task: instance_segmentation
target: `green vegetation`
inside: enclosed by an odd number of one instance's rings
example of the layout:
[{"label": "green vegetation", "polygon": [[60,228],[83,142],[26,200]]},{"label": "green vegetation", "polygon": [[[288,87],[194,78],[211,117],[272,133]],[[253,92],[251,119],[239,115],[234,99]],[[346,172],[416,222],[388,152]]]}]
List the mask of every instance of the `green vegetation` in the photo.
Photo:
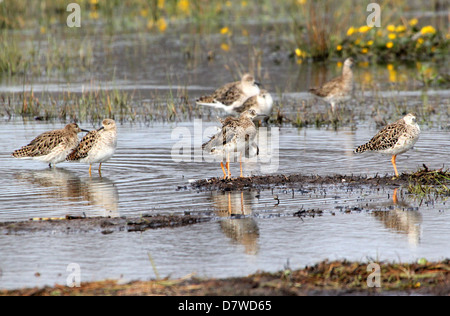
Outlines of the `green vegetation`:
[{"label": "green vegetation", "polygon": [[433,195],[450,196],[450,171],[441,169],[437,170],[429,170],[425,164],[423,168],[414,173],[409,176],[409,180],[408,191],[413,194],[420,198],[426,196]]}]

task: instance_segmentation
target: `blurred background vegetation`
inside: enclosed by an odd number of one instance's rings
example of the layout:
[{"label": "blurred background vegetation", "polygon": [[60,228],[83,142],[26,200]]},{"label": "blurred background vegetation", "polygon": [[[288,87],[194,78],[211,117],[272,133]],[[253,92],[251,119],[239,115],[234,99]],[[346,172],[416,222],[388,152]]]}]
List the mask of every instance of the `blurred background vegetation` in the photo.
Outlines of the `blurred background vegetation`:
[{"label": "blurred background vegetation", "polygon": [[[4,84],[24,85],[20,92],[7,91],[0,101],[8,115],[15,113],[32,116],[93,117],[122,113],[133,118],[137,111],[130,106],[135,92],[122,89],[105,89],[104,82],[126,79],[131,73],[147,83],[154,79],[170,87],[174,84],[180,86],[197,85],[207,71],[210,63],[221,58],[215,69],[225,68],[237,79],[240,72],[249,71],[268,82],[271,74],[274,79],[272,88],[281,101],[281,94],[296,84],[304,88],[322,83],[329,74],[317,69],[312,83],[293,79],[280,83],[281,74],[268,73],[262,64],[268,60],[274,64],[306,65],[332,61],[337,66],[332,75],[339,73],[344,57],[353,56],[358,60],[358,68],[362,69],[360,81],[363,89],[375,89],[374,78],[377,72],[388,72],[388,82],[405,85],[411,78],[398,72],[403,62],[413,68],[415,79],[425,86],[450,82],[448,73],[440,67],[449,56],[449,0],[399,0],[381,1],[381,27],[367,27],[367,5],[373,1],[350,0],[336,1],[287,0],[283,1],[258,0],[67,0],[0,0],[0,78]],[[147,97],[157,102],[161,112],[175,116],[193,111],[186,89],[179,89],[161,96],[158,92]],[[58,95],[33,92],[37,83],[84,83],[90,81],[93,88],[73,93],[70,87],[60,88],[64,91]],[[79,4],[81,9],[81,28],[67,28],[67,5],[73,2]],[[177,78],[177,72],[169,67],[183,70],[196,78]],[[154,117],[154,106],[147,109],[145,115]],[[381,65],[381,69],[371,68],[373,64]],[[139,105],[139,109],[146,108],[146,103]],[[126,45],[118,44],[129,41]]]}]

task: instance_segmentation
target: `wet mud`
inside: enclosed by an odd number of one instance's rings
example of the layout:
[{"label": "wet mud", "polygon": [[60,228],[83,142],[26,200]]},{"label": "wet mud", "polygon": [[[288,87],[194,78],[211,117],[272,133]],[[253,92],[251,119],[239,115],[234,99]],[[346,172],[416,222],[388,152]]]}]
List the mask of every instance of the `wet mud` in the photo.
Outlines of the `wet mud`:
[{"label": "wet mud", "polygon": [[188,215],[156,215],[152,216],[145,216],[133,218],[126,218],[122,217],[118,218],[96,217],[87,218],[68,216],[62,219],[43,219],[15,222],[8,222],[0,223],[0,233],[4,235],[13,234],[24,234],[37,232],[50,233],[75,233],[98,232],[104,234],[108,234],[121,231],[130,232],[135,232],[144,231],[150,229],[178,227],[209,221],[210,218],[200,216]]},{"label": "wet mud", "polygon": [[343,261],[325,261],[297,270],[286,269],[275,273],[260,272],[244,277],[220,279],[208,279],[198,278],[192,275],[177,279],[165,279],[145,281],[136,281],[125,283],[111,280],[81,283],[80,287],[73,288],[62,285],[4,291],[0,291],[0,296],[65,296],[96,295],[119,296],[142,295],[181,296],[293,296],[318,295],[355,295],[364,296],[387,295],[450,295],[450,260],[439,262],[431,262],[404,264],[386,263],[379,263],[380,273],[379,286],[369,286],[368,280],[371,272],[368,268],[368,263]]},{"label": "wet mud", "polygon": [[277,186],[281,186],[300,189],[304,186],[316,185],[338,185],[355,186],[390,187],[394,188],[402,186],[415,185],[442,185],[450,182],[450,172],[441,169],[437,170],[431,170],[425,165],[420,170],[410,174],[404,173],[396,177],[389,175],[380,176],[378,175],[373,176],[361,175],[325,175],[327,176],[295,174],[287,175],[275,175],[257,176],[228,179],[218,178],[204,179],[191,183],[191,187],[199,191],[217,190],[220,191],[230,191],[250,189],[269,189]]}]

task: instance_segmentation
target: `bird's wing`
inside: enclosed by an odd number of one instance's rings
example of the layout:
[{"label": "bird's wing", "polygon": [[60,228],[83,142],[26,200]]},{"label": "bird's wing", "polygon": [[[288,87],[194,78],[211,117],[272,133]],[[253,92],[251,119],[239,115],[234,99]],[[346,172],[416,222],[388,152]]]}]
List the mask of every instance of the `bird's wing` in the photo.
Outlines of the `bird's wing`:
[{"label": "bird's wing", "polygon": [[86,134],[82,139],[78,146],[68,155],[66,159],[70,161],[80,160],[81,159],[87,157],[89,152],[92,148],[98,139],[99,133],[97,130],[93,130]]}]

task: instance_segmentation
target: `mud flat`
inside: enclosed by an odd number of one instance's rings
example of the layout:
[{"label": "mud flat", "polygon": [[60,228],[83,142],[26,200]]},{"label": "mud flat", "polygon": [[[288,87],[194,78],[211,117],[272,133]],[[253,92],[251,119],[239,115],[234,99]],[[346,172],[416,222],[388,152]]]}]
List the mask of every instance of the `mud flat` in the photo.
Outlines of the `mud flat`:
[{"label": "mud flat", "polygon": [[210,218],[200,216],[186,215],[154,215],[152,216],[145,216],[133,218],[127,218],[123,217],[117,218],[95,217],[88,218],[68,216],[60,219],[44,218],[32,219],[28,221],[8,222],[0,223],[0,234],[24,234],[36,232],[59,233],[74,233],[97,232],[104,234],[109,234],[115,232],[122,231],[133,232],[159,228],[178,227],[208,221]]},{"label": "mud flat", "polygon": [[402,174],[398,177],[394,177],[390,175],[381,176],[377,175],[373,176],[357,175],[329,175],[325,176],[296,174],[286,175],[277,175],[257,176],[229,179],[218,178],[206,179],[201,180],[191,183],[192,188],[201,191],[215,190],[222,191],[229,191],[249,189],[269,189],[278,186],[285,186],[291,188],[300,188],[311,185],[340,185],[342,184],[350,186],[383,186],[387,187],[414,186],[441,186],[449,191],[446,185],[450,183],[450,172],[441,169],[437,170],[430,170],[425,166],[416,172],[409,174]]},{"label": "mud flat", "polygon": [[343,261],[325,261],[297,270],[285,270],[274,273],[261,272],[244,277],[221,279],[203,279],[190,275],[177,279],[167,279],[144,281],[135,281],[124,284],[115,280],[81,283],[80,287],[71,288],[63,285],[57,285],[52,287],[32,288],[4,291],[0,291],[0,296],[78,296],[82,295],[111,296],[146,295],[179,296],[228,296],[232,295],[249,296],[259,296],[268,295],[272,296],[335,295],[355,295],[359,296],[388,295],[450,295],[450,259],[438,262],[426,262],[406,264],[386,263],[379,263],[380,271],[379,287],[368,287],[373,284],[367,281],[372,273],[368,268],[368,263]]}]

